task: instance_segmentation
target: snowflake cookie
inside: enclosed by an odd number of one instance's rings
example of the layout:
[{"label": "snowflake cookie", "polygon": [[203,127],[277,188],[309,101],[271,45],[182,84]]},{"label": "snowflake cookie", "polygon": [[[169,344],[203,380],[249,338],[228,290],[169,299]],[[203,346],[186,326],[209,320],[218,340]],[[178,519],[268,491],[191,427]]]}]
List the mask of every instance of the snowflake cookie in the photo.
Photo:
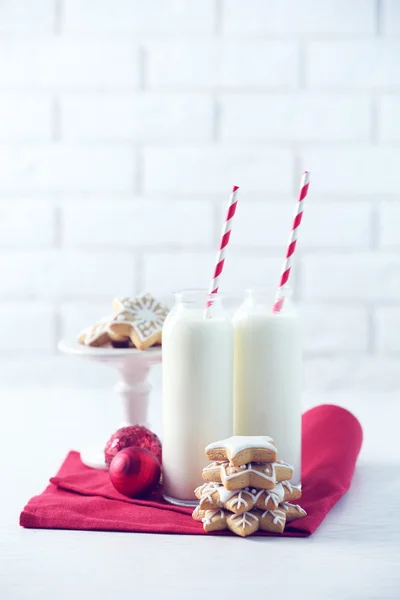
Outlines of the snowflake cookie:
[{"label": "snowflake cookie", "polygon": [[108,328],[109,334],[111,339],[124,337],[128,337],[136,348],[144,350],[157,344],[161,344],[162,336],[162,328],[169,311],[168,307],[157,301],[150,293],[132,298],[118,298],[114,300],[113,305],[115,313],[111,322]]}]

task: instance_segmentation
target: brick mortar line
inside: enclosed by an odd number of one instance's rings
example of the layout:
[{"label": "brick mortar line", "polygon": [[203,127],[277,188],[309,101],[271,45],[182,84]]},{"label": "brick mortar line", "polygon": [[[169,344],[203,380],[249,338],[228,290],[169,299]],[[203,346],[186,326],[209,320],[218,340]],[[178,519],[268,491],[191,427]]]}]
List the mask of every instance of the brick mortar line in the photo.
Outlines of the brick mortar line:
[{"label": "brick mortar line", "polygon": [[214,0],[214,34],[218,37],[222,35],[223,29],[223,25],[224,17],[223,12],[224,12],[223,8],[223,4],[222,0]]},{"label": "brick mortar line", "polygon": [[135,262],[136,272],[134,278],[134,284],[136,288],[137,293],[141,293],[142,290],[144,290],[145,268],[144,267],[144,253],[138,252],[135,258]]},{"label": "brick mortar line", "polygon": [[219,99],[217,95],[214,95],[213,100],[212,125],[212,140],[217,143],[221,143],[222,121],[222,114],[223,110]]},{"label": "brick mortar line", "polygon": [[144,161],[144,149],[141,144],[137,144],[134,150],[135,152],[133,159],[135,163],[136,173],[134,176],[134,181],[132,181],[132,188],[134,191],[133,193],[136,195],[142,196],[145,182]]},{"label": "brick mortar line", "polygon": [[52,104],[51,108],[52,112],[51,117],[51,141],[55,143],[62,141],[62,125],[61,104],[60,99],[56,96],[52,96]]},{"label": "brick mortar line", "polygon": [[[187,253],[199,254],[208,252],[214,249],[213,243],[193,245],[187,244],[178,245],[165,243],[158,245],[128,245],[88,243],[84,244],[63,244],[59,246],[32,244],[18,246],[12,245],[0,245],[0,255],[5,254],[12,258],[15,254],[31,252],[39,253],[44,256],[53,250],[62,256],[67,254],[94,255],[98,252],[117,256],[121,254],[128,255],[132,253],[141,252],[153,255],[164,252],[180,254],[183,250]],[[374,254],[379,257],[400,257],[400,245],[389,249],[385,248],[373,249],[368,245],[363,247],[357,246],[308,247],[303,241],[298,259],[304,259],[321,255],[325,257],[330,256],[340,257],[367,254]],[[282,258],[283,244],[264,246],[250,246],[246,243],[235,243],[234,253],[252,257],[263,256],[268,259]],[[221,226],[218,230],[217,240],[221,233]]]},{"label": "brick mortar line", "polygon": [[[224,192],[197,194],[193,192],[172,192],[168,191],[154,194],[148,192],[134,197],[131,192],[119,192],[115,193],[111,190],[103,192],[90,192],[77,188],[71,191],[49,190],[29,192],[29,199],[26,190],[14,190],[0,189],[0,207],[2,202],[6,202],[11,198],[17,202],[35,205],[37,202],[47,204],[50,209],[52,205],[59,205],[63,208],[79,203],[84,209],[86,202],[89,209],[91,202],[100,205],[110,205],[115,201],[123,203],[138,203],[167,202],[172,201],[192,203],[200,201],[212,202],[224,200],[220,195]],[[348,194],[334,196],[324,193],[318,192],[318,201],[327,208],[331,204],[341,203],[368,204],[376,201],[376,193],[363,196]],[[285,194],[268,190],[261,190],[257,192],[246,193],[247,201],[253,203],[265,203],[269,205],[293,202],[293,192]],[[399,191],[379,196],[381,201],[389,202],[396,206],[400,205]],[[265,194],[273,195],[273,199],[266,201]]]},{"label": "brick mortar line", "polygon": [[181,95],[190,94],[211,94],[217,90],[219,94],[272,94],[321,93],[332,95],[341,93],[346,94],[360,94],[376,90],[380,93],[396,95],[400,93],[400,84],[390,84],[377,87],[370,85],[363,85],[357,86],[316,84],[302,88],[296,83],[284,85],[265,85],[259,86],[244,83],[240,85],[221,85],[212,83],[205,85],[181,87],[174,84],[148,85],[143,90],[139,86],[115,84],[115,86],[95,85],[89,87],[70,84],[66,87],[58,85],[33,85],[29,86],[12,84],[4,86],[0,80],[0,94],[11,95],[38,94],[78,94],[83,95],[108,94],[112,95],[125,94],[138,94],[143,92],[154,94],[177,94]]},{"label": "brick mortar line", "polygon": [[[41,33],[29,32],[25,34],[26,40],[37,42],[43,40],[57,39],[61,32],[63,39],[80,42],[89,40],[95,43],[101,41],[108,43],[131,42],[134,46],[138,44],[153,45],[157,46],[168,41],[179,43],[202,42],[207,43],[218,42],[221,38],[229,43],[234,42],[246,42],[251,41],[267,43],[286,42],[290,43],[297,42],[320,42],[324,43],[343,42],[374,42],[380,34],[380,23],[371,33],[357,32],[346,33],[334,32],[299,32],[249,31],[219,31],[222,27],[223,19],[218,24],[218,19],[214,18],[213,31],[209,32],[188,31],[184,33],[174,31],[164,32],[154,32],[154,30],[140,31],[96,31],[90,29],[79,31],[66,31],[63,26],[64,14],[64,8],[62,0],[57,0],[56,22],[55,33]],[[21,33],[15,32],[6,33],[8,39],[21,39]],[[392,36],[382,38],[389,43],[398,41],[398,36]]]},{"label": "brick mortar line", "polygon": [[[290,152],[297,152],[300,147],[305,146],[317,149],[329,149],[350,150],[355,149],[360,150],[371,149],[370,141],[362,144],[357,141],[322,141],[302,140],[298,142],[294,140],[285,140],[277,138],[265,138],[261,140],[251,140],[245,137],[240,137],[233,139],[226,139],[210,140],[205,147],[203,141],[190,140],[171,142],[165,142],[161,141],[141,144],[142,150],[178,150],[183,151],[194,148],[199,152],[214,150],[226,151],[234,150],[234,143],[241,143],[240,151],[245,152],[254,150],[271,151],[276,148]],[[130,139],[84,139],[71,141],[61,140],[39,141],[0,139],[0,146],[7,146],[17,150],[23,147],[33,150],[37,148],[62,146],[62,148],[83,149],[96,149],[100,148],[113,149],[129,149],[135,141],[135,136]],[[400,149],[400,140],[378,145],[374,150]]]},{"label": "brick mortar line", "polygon": [[143,45],[140,45],[138,51],[139,75],[138,79],[139,79],[138,85],[139,91],[147,91],[148,85],[147,86],[148,74],[148,57],[146,49]]},{"label": "brick mortar line", "polygon": [[370,99],[371,104],[370,113],[370,128],[371,142],[374,146],[379,147],[384,147],[386,146],[379,143],[380,120],[379,107],[379,98],[376,92],[372,91]]},{"label": "brick mortar line", "polygon": [[[381,234],[382,226],[380,212],[379,207],[373,202],[370,208],[370,244],[371,250],[376,251],[380,255],[389,250],[382,247]],[[400,250],[400,243],[399,248]]]},{"label": "brick mortar line", "polygon": [[375,0],[375,28],[376,26],[375,32],[378,37],[382,37],[383,15],[383,5],[382,0]]},{"label": "brick mortar line", "polygon": [[378,86],[353,87],[337,86],[332,87],[326,86],[315,86],[303,89],[298,86],[286,86],[282,85],[254,87],[244,84],[240,87],[220,86],[206,86],[185,88],[170,86],[163,86],[150,89],[143,89],[127,87],[101,87],[81,88],[73,86],[66,88],[60,88],[56,86],[39,88],[35,87],[15,87],[9,86],[2,88],[0,80],[0,96],[20,96],[25,99],[27,94],[40,99],[44,96],[51,98],[56,94],[62,97],[79,96],[84,98],[88,96],[94,97],[98,95],[107,96],[147,96],[169,96],[173,97],[198,96],[212,99],[216,95],[220,97],[226,95],[231,95],[236,97],[252,95],[254,96],[265,95],[273,97],[277,95],[286,95],[290,96],[305,95],[328,96],[333,97],[339,95],[364,97],[366,91],[374,93],[379,97],[381,93],[395,96],[400,95],[400,84],[392,86]]},{"label": "brick mortar line", "polygon": [[375,355],[377,352],[377,330],[375,318],[375,310],[370,306],[367,310],[368,331],[367,344],[368,350],[371,355]]},{"label": "brick mortar line", "polygon": [[65,8],[63,0],[55,0],[54,7],[54,32],[55,36],[61,36],[64,32],[63,21],[64,23],[64,10]]},{"label": "brick mortar line", "polygon": [[54,228],[54,241],[53,248],[62,248],[64,245],[63,232],[64,234],[63,222],[63,218],[61,208],[58,206],[54,206],[53,220]]}]

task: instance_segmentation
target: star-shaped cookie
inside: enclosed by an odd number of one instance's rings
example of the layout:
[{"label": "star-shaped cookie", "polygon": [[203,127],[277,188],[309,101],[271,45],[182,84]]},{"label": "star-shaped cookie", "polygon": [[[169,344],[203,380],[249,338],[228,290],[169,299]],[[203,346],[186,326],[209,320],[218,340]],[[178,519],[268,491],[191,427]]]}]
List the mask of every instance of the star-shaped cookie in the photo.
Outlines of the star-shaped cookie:
[{"label": "star-shaped cookie", "polygon": [[116,336],[127,336],[132,342],[136,348],[144,350],[157,344],[161,344],[162,336],[162,328],[169,311],[168,307],[157,301],[150,293],[132,298],[116,298],[113,303],[114,312],[113,321],[109,327],[110,337]]},{"label": "star-shaped cookie", "polygon": [[277,450],[272,439],[267,436],[234,436],[229,438],[212,443],[207,446],[205,450],[207,457],[212,461],[229,461],[231,465],[238,466],[252,462],[275,462],[277,459]]},{"label": "star-shaped cookie", "polygon": [[278,482],[289,480],[293,474],[293,467],[281,461],[280,462],[259,464],[250,463],[239,466],[231,466],[228,462],[220,463],[212,463],[203,469],[202,475],[203,481],[221,483],[228,490],[238,490],[249,487],[268,490],[273,489]]}]

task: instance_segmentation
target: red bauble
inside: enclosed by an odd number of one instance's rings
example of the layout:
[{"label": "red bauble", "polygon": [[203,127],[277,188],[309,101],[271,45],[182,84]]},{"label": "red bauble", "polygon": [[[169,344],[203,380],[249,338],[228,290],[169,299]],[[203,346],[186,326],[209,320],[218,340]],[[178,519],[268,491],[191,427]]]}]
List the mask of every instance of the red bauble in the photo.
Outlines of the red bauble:
[{"label": "red bauble", "polygon": [[105,463],[109,466],[115,455],[122,449],[133,446],[147,449],[155,455],[161,464],[162,460],[162,454],[161,443],[158,437],[144,426],[135,425],[120,428],[114,433],[108,441],[105,447]]},{"label": "red bauble", "polygon": [[159,481],[161,473],[160,463],[153,453],[145,449],[137,447],[130,447],[122,450],[115,455],[111,462],[109,469],[109,473],[111,481],[115,488],[122,494],[131,498],[135,498],[148,495],[155,489]]}]

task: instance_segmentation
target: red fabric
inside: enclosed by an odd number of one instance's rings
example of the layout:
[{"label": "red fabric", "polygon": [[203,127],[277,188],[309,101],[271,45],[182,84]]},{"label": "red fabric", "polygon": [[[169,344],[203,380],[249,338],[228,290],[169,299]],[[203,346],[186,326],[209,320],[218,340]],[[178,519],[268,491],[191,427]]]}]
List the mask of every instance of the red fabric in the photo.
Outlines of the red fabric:
[{"label": "red fabric", "polygon": [[[51,479],[50,484],[42,494],[31,499],[21,514],[20,523],[23,527],[65,529],[122,531],[133,532],[191,534],[204,535],[202,524],[191,519],[191,509],[172,506],[163,501],[159,489],[146,500],[128,499],[117,492],[110,483],[107,472],[88,468],[82,464],[78,452],[70,452],[56,476]],[[297,537],[307,536],[314,532],[330,510],[349,488],[362,442],[362,429],[356,418],[346,410],[334,405],[321,405],[306,412],[303,416],[303,457],[302,472],[303,494],[300,503],[308,513],[307,517],[289,524],[283,535]],[[259,531],[256,535],[272,535]],[[221,532],[220,535],[230,535],[230,532]]]}]

